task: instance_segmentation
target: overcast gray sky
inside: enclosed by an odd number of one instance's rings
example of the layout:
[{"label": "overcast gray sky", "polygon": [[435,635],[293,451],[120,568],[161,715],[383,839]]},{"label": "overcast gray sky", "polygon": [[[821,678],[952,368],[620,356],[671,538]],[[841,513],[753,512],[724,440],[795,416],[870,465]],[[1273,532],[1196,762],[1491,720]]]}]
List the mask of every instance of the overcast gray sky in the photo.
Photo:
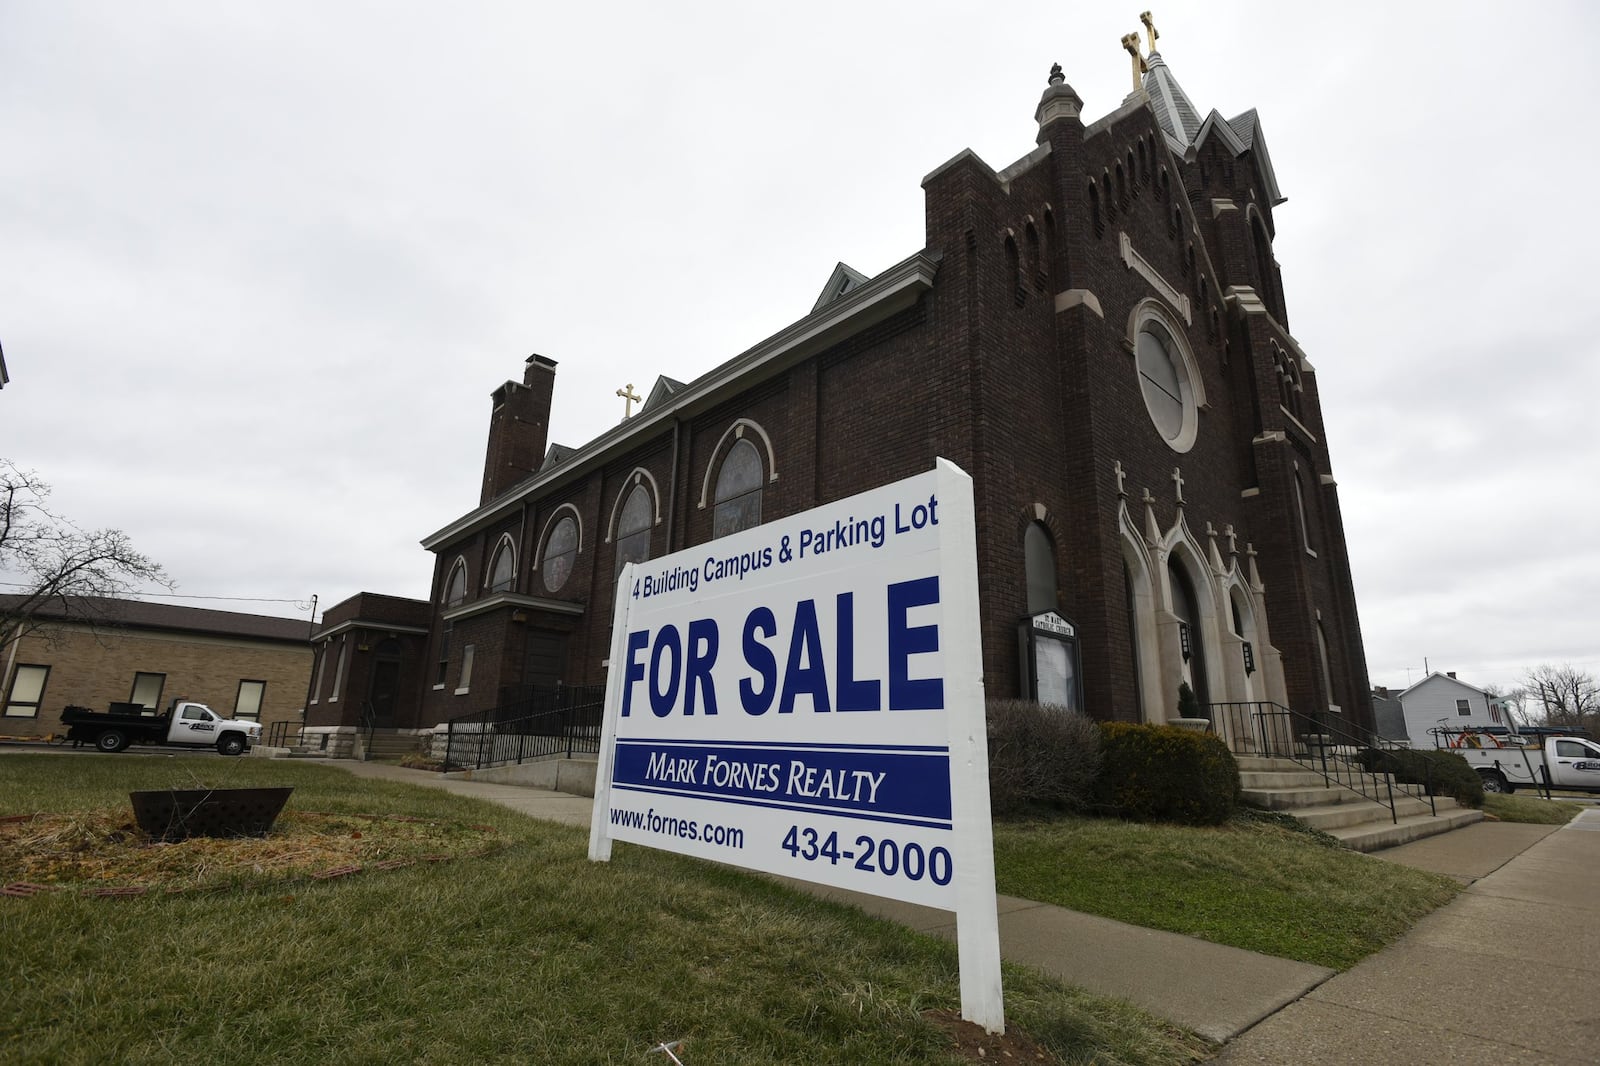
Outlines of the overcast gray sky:
[{"label": "overcast gray sky", "polygon": [[[497,4],[0,1],[0,334],[12,380],[0,394],[0,452],[54,483],[56,508],[85,526],[120,526],[191,595],[332,603],[360,590],[426,597],[432,562],[417,541],[477,504],[491,391],[536,351],[559,361],[551,440],[578,446],[621,418],[617,387],[698,375],[805,315],[837,260],[874,275],[923,245],[921,177],[967,146],[999,169],[1034,147],[1033,110],[1056,61],[1094,119],[1117,107],[1130,87],[1120,35],[1138,28],[1139,4],[897,2]],[[1597,65],[1600,10],[1583,3],[1207,3],[1155,8],[1162,55],[1201,111],[1258,108],[1286,202],[1275,215],[1292,330],[1317,368],[1373,682],[1419,681],[1424,662],[1478,684],[1508,684],[1537,662],[1571,662],[1600,673],[1600,446],[1589,420],[1600,392],[1600,302],[1594,296]],[[294,615],[295,604],[179,602]]]}]

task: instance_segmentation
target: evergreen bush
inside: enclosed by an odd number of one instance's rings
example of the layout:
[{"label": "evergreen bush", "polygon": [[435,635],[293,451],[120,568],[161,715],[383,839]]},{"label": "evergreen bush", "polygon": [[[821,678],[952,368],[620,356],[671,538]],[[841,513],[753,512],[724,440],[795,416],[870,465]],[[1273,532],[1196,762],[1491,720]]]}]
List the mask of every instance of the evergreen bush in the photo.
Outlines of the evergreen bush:
[{"label": "evergreen bush", "polygon": [[996,816],[1016,816],[1034,809],[1084,811],[1090,799],[1100,764],[1100,732],[1095,722],[1082,714],[1054,705],[1042,705],[1027,700],[988,700],[987,713],[991,813]]},{"label": "evergreen bush", "polygon": [[1197,696],[1187,682],[1181,682],[1178,691],[1177,709],[1179,718],[1202,719],[1208,717],[1203,709]]},{"label": "evergreen bush", "polygon": [[1483,805],[1482,779],[1469,763],[1459,754],[1441,749],[1378,749],[1366,748],[1358,756],[1359,763],[1370,772],[1391,773],[1398,783],[1423,785],[1430,795],[1452,797],[1464,806],[1477,808]]},{"label": "evergreen bush", "polygon": [[1139,821],[1160,821],[1194,825],[1218,825],[1230,818],[1238,808],[1240,787],[1237,765],[1224,740],[1212,734],[1194,732],[1174,727],[1115,722],[1100,724],[1103,759],[1093,804],[1099,813]]}]

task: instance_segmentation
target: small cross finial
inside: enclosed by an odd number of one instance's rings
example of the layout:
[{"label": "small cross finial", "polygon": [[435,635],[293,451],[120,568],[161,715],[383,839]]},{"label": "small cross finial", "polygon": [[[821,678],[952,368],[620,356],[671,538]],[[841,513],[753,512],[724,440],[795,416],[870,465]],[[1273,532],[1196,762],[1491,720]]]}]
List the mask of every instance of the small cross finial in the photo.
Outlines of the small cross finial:
[{"label": "small cross finial", "polygon": [[1143,90],[1141,75],[1147,72],[1148,68],[1146,63],[1140,52],[1139,37],[1137,33],[1131,33],[1123,36],[1121,40],[1122,46],[1129,52],[1132,62],[1132,76],[1133,92],[1137,93]]},{"label": "small cross finial", "polygon": [[1128,495],[1125,483],[1126,473],[1120,461],[1116,460],[1114,467],[1114,471],[1116,479],[1118,496],[1124,498]]},{"label": "small cross finial", "polygon": [[631,405],[635,402],[642,402],[643,398],[634,393],[632,383],[629,383],[622,389],[617,390],[615,395],[625,400],[625,420],[631,416]]},{"label": "small cross finial", "polygon": [[1063,84],[1065,80],[1062,67],[1060,63],[1054,63],[1051,68],[1048,80],[1048,84],[1053,85]]},{"label": "small cross finial", "polygon": [[1159,33],[1155,28],[1152,15],[1150,11],[1141,12],[1140,20],[1146,29],[1148,37],[1148,52],[1153,55],[1157,52],[1156,42],[1159,37]]},{"label": "small cross finial", "polygon": [[1171,478],[1175,484],[1176,490],[1176,501],[1180,506],[1184,504],[1183,488],[1184,480],[1181,474],[1181,469],[1175,466]]}]

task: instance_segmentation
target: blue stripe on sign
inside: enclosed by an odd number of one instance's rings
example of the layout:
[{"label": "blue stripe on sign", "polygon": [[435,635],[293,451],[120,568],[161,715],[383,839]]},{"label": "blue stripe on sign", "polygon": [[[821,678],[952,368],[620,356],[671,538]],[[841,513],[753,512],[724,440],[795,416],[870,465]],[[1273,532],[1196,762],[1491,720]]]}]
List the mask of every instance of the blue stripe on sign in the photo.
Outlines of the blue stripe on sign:
[{"label": "blue stripe on sign", "polygon": [[857,812],[860,816],[908,818],[939,822],[951,820],[949,757],[947,750],[932,752],[786,748],[754,750],[739,743],[684,745],[635,740],[617,741],[612,784],[713,799],[746,800],[835,813]]}]

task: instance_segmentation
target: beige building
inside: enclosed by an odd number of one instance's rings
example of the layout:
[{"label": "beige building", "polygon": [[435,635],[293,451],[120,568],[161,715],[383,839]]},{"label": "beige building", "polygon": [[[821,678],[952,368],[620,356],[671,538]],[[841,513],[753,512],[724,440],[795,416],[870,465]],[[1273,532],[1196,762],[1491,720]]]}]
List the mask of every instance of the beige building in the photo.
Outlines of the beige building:
[{"label": "beige building", "polygon": [[33,737],[62,733],[61,710],[70,704],[104,710],[111,701],[129,701],[160,710],[177,698],[201,701],[221,714],[261,721],[270,737],[273,723],[286,722],[295,730],[302,720],[312,661],[307,621],[126,600],[79,600],[69,612],[44,612],[47,623],[6,646],[0,664],[0,736]]}]

